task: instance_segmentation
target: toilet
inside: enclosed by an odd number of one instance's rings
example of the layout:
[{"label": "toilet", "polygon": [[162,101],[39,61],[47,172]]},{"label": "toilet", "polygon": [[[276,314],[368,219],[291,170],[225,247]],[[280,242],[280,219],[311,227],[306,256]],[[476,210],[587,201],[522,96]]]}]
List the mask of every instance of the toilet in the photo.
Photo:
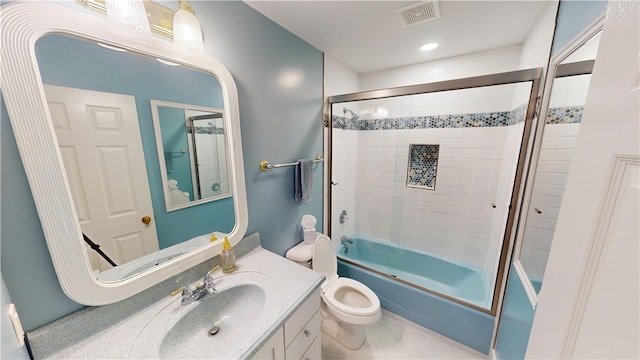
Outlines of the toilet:
[{"label": "toilet", "polygon": [[364,325],[372,324],[379,320],[381,315],[380,302],[376,294],[365,285],[355,280],[347,278],[342,278],[337,275],[337,257],[330,239],[324,235],[318,235],[314,246],[311,264],[313,269],[325,275],[325,280],[321,286],[322,294],[322,331],[350,349],[358,349],[363,345],[366,338]]},{"label": "toilet", "polygon": [[178,205],[190,202],[190,193],[181,191],[178,187],[178,181],[173,179],[169,179],[168,182],[169,197],[171,205]]},{"label": "toilet", "polygon": [[170,191],[170,201],[171,205],[178,205],[190,202],[189,193],[176,189]]}]

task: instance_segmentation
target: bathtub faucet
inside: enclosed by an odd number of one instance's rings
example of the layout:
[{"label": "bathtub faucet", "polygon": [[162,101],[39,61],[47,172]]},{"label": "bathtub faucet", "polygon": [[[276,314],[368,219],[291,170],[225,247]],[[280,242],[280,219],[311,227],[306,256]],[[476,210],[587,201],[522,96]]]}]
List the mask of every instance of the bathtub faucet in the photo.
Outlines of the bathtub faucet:
[{"label": "bathtub faucet", "polygon": [[213,280],[213,273],[220,268],[220,266],[216,266],[207,273],[204,278],[202,284],[196,285],[195,289],[191,290],[187,285],[182,290],[182,294],[181,305],[186,305],[192,303],[201,299],[206,295],[210,295],[212,297],[218,294],[215,288],[215,284]]},{"label": "bathtub faucet", "polygon": [[344,248],[344,252],[346,255],[349,251],[349,249],[346,243],[353,244],[353,240],[350,237],[346,236],[342,236],[341,239],[341,244],[342,244]]}]

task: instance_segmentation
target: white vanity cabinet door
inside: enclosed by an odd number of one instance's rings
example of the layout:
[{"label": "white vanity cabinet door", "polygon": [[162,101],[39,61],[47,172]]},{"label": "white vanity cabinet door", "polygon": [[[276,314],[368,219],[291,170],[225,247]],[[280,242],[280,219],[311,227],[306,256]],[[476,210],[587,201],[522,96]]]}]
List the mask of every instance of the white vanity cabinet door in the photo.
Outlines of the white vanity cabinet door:
[{"label": "white vanity cabinet door", "polygon": [[252,358],[256,360],[269,359],[289,359],[293,360],[306,359],[321,359],[321,338],[320,334],[321,326],[320,295],[320,289],[317,289],[285,323],[258,351]]},{"label": "white vanity cabinet door", "polygon": [[313,342],[307,351],[301,358],[301,360],[320,360],[322,359],[321,352],[321,337],[322,336],[318,335]]},{"label": "white vanity cabinet door", "polygon": [[285,352],[287,360],[297,360],[302,359],[304,354],[305,354],[319,334],[321,325],[321,315],[320,310],[317,310],[313,317],[309,321],[286,348]]},{"label": "white vanity cabinet door", "polygon": [[258,351],[252,358],[256,360],[275,360],[284,359],[285,357],[283,328],[281,327]]},{"label": "white vanity cabinet door", "polygon": [[285,354],[286,359],[291,360],[299,360],[308,352],[315,339],[319,342],[319,336],[321,327],[320,296],[320,289],[317,289],[284,324]]}]

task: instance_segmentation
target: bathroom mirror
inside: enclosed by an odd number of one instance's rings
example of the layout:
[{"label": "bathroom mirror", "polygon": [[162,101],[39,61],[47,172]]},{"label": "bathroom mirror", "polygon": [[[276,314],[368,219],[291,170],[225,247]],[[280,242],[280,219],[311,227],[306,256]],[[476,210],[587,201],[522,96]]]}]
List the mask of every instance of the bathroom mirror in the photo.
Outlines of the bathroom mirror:
[{"label": "bathroom mirror", "polygon": [[[237,92],[233,78],[226,68],[216,60],[203,54],[191,54],[162,39],[127,34],[111,27],[106,20],[54,4],[39,3],[12,3],[3,7],[1,80],[4,99],[55,270],[63,290],[72,300],[85,305],[102,305],[122,300],[211,257],[221,250],[222,240],[209,242],[210,233],[226,234],[233,246],[244,236],[248,221],[240,134]],[[175,68],[181,68],[205,76],[203,82],[216,81],[219,92],[214,91],[215,86],[200,88],[203,98],[209,98],[218,104],[207,103],[202,105],[224,110],[223,125],[226,138],[229,186],[232,197],[171,212],[166,211],[152,122],[150,101],[137,99],[133,106],[139,111],[128,118],[123,111],[106,111],[104,106],[94,105],[93,124],[115,128],[125,123],[136,123],[129,118],[137,116],[141,132],[151,130],[151,141],[145,145],[143,136],[143,160],[129,163],[130,167],[146,168],[149,191],[160,191],[162,201],[158,212],[158,201],[154,201],[154,213],[146,224],[143,217],[136,220],[146,226],[165,226],[170,230],[168,243],[159,249],[179,247],[184,239],[198,240],[207,239],[200,246],[174,253],[157,260],[158,265],[128,274],[124,278],[106,281],[94,272],[83,238],[83,229],[78,218],[84,211],[74,203],[72,178],[65,168],[65,155],[59,150],[60,144],[56,135],[58,114],[47,101],[49,86],[44,84],[45,75],[41,71],[51,62],[38,60],[38,41],[48,36],[71,38],[91,44],[100,43],[123,53],[129,53],[166,67],[172,66],[174,70],[158,69],[154,75],[175,76],[174,85],[184,80],[185,72],[175,75]],[[107,72],[99,73],[97,63],[87,62],[86,66],[105,78],[110,78],[122,71],[136,72],[141,69],[130,65],[110,66]],[[203,209],[201,215],[206,221],[195,220],[188,211],[227,201],[226,209]],[[228,229],[218,229],[210,224],[215,218],[232,218]],[[108,176],[111,184],[123,182],[123,173],[109,172]],[[80,85],[52,84],[72,90],[97,91]],[[189,234],[185,232],[202,222],[208,222],[206,229]],[[192,99],[153,97],[190,104],[197,103]],[[118,93],[114,89],[99,88],[100,92]],[[103,157],[116,165],[118,157]],[[158,216],[173,216],[159,221]],[[77,55],[76,50],[70,50],[70,56]],[[140,110],[146,110],[147,116],[141,115]],[[120,92],[125,98],[133,95]],[[139,236],[135,231],[129,237]],[[144,256],[157,256],[152,252]],[[143,181],[132,181],[137,185]]]},{"label": "bathroom mirror", "polygon": [[167,211],[171,211],[194,205],[221,199],[231,196],[228,177],[227,152],[224,121],[224,109],[202,107],[193,105],[151,100],[151,107],[163,185],[165,202]]},{"label": "bathroom mirror", "polygon": [[[216,197],[191,198],[177,188],[177,181],[172,179],[171,185],[176,191],[168,191],[165,153],[155,150],[166,141],[171,147],[184,148],[184,157],[176,150],[176,167],[187,165],[185,177],[177,176],[183,187],[191,183],[189,172],[189,145],[184,128],[184,115],[177,128],[167,118],[164,124],[165,132],[170,131],[165,140],[156,138],[161,125],[151,120],[156,108],[151,98],[191,101],[216,114],[217,128],[224,129],[222,89],[217,78],[186,65],[181,66],[137,53],[63,34],[47,34],[36,40],[35,51],[50,113],[83,234],[100,246],[101,253],[90,248],[89,253],[92,268],[101,280],[118,280],[160,263],[195,246],[193,239],[215,231],[227,234],[234,226],[232,199],[221,201],[230,196],[228,179],[219,180],[219,165],[222,160],[223,174],[227,177],[225,135],[200,135],[200,159],[206,179],[218,176],[212,183],[223,184],[225,192]],[[194,222],[189,226],[176,226],[187,218]],[[214,151],[211,136],[221,137]],[[166,204],[172,195],[175,205],[167,208]],[[181,245],[178,253],[176,246],[188,241],[193,246]],[[174,135],[184,142],[174,143]],[[163,111],[166,117],[171,112],[168,108]],[[184,171],[175,171],[171,175],[179,175]],[[220,200],[213,204],[204,204],[214,200]],[[212,109],[201,105],[218,106]],[[213,157],[222,153],[222,159]],[[181,213],[168,213],[179,209]],[[209,241],[205,235],[204,244]]]},{"label": "bathroom mirror", "polygon": [[545,269],[563,196],[564,190],[579,132],[594,61],[598,46],[600,33],[599,27],[595,27],[578,39],[577,45],[570,46],[552,60],[553,68],[553,82],[547,96],[545,116],[541,118],[541,126],[538,130],[539,137],[535,145],[535,157],[531,158],[530,177],[532,184],[529,188],[523,214],[524,222],[524,230],[519,232],[520,248],[516,269],[530,280],[526,286],[533,304],[541,287]]}]

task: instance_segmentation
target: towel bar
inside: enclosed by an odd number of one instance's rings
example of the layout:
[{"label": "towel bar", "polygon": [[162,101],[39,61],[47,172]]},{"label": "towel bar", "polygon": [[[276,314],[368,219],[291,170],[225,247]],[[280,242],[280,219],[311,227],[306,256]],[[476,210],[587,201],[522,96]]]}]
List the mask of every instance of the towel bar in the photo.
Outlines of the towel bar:
[{"label": "towel bar", "polygon": [[169,152],[173,155],[174,154],[183,154],[187,152],[187,149],[185,148],[183,148],[177,151],[171,151]]},{"label": "towel bar", "polygon": [[[263,160],[262,162],[261,160],[260,167],[261,171],[266,171],[270,169],[284,167],[290,166],[294,166],[298,164],[298,162],[279,164],[270,164],[267,160]],[[314,161],[313,160],[314,163],[319,162],[323,162],[324,160],[321,155],[317,155]]]}]

